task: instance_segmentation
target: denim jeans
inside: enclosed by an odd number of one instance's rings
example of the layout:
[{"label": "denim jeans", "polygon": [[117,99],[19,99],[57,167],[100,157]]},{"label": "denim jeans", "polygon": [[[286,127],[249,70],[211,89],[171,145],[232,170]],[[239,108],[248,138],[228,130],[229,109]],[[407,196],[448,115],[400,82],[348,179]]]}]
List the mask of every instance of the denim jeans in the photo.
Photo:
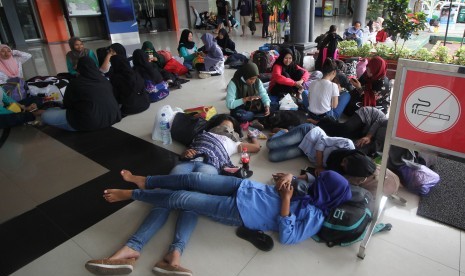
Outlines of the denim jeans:
[{"label": "denim jeans", "polygon": [[242,123],[252,121],[254,120],[254,116],[255,116],[254,112],[248,111],[247,112],[244,108],[246,107],[243,105],[241,105],[230,111],[231,116],[238,120],[239,123]]},{"label": "denim jeans", "polygon": [[278,162],[295,158],[300,156],[304,156],[304,152],[298,147],[307,133],[316,126],[312,125],[314,124],[306,123],[293,128],[287,133],[281,130],[270,138],[267,142],[267,146],[269,150],[268,158],[272,162]]},{"label": "denim jeans", "polygon": [[[140,252],[145,244],[149,241],[152,236],[156,234],[165,223],[171,210],[168,208],[154,207],[146,217],[135,233],[131,237],[126,244],[126,245],[134,250]],[[174,238],[169,248],[169,252],[176,250],[182,254],[184,249],[188,242],[197,224],[198,216],[195,212],[183,210],[179,212],[177,219]],[[171,170],[170,175],[185,174],[196,172],[210,174],[218,174],[218,170],[214,166],[198,161],[187,161],[177,165]]]},{"label": "denim jeans", "polygon": [[[332,117],[337,120],[338,119],[339,119],[349,102],[351,97],[349,92],[343,92],[339,95],[338,99],[338,103],[337,107],[325,113],[327,117]],[[310,111],[309,110],[308,108],[309,106],[308,95],[308,91],[304,90],[302,94],[302,103],[304,107],[306,112]],[[318,118],[312,118],[315,119],[320,119]]]},{"label": "denim jeans", "polygon": [[241,184],[242,179],[231,177],[198,173],[193,173],[182,175],[152,176],[147,177],[146,184],[147,190],[133,190],[132,199],[150,203],[159,208],[188,210],[200,215],[206,216],[215,221],[228,225],[239,226],[243,224],[239,211],[236,204],[236,192]]},{"label": "denim jeans", "polygon": [[184,60],[183,65],[189,69],[187,70],[192,70],[193,68],[193,62],[191,61],[185,61]]},{"label": "denim jeans", "polygon": [[68,122],[66,116],[66,109],[56,108],[51,108],[42,113],[41,118],[43,123],[49,125],[62,129],[70,131],[76,131]]}]

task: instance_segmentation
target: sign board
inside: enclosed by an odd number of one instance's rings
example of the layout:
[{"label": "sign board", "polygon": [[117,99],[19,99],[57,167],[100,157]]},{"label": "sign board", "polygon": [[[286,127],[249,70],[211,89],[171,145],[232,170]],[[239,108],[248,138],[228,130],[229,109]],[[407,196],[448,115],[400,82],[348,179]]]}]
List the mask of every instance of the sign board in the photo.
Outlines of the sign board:
[{"label": "sign board", "polygon": [[65,0],[66,3],[69,16],[92,16],[101,15],[100,5],[98,0]]},{"label": "sign board", "polygon": [[[392,138],[419,145],[426,149],[461,157],[465,157],[465,75],[458,73],[459,66],[438,64],[430,64],[429,69],[415,66],[415,61],[406,61],[406,66],[400,66],[401,74],[397,73],[396,82],[400,81],[397,97],[397,105],[392,134]],[[441,70],[440,66],[448,66],[448,71]],[[424,64],[428,64],[420,61],[417,65]]]}]

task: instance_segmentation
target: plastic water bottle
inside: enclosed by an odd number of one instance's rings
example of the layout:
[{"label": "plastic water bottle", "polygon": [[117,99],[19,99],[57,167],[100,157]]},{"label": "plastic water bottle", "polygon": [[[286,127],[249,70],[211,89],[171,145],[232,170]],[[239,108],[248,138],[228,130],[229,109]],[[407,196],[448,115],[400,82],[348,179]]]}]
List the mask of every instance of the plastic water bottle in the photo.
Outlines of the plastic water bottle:
[{"label": "plastic water bottle", "polygon": [[162,117],[160,122],[160,126],[162,139],[164,145],[167,145],[172,143],[172,140],[170,130],[170,126],[168,118],[165,115],[165,113],[162,113]]},{"label": "plastic water bottle", "polygon": [[242,166],[244,169],[244,170],[248,171],[249,169],[250,157],[248,153],[248,149],[245,147],[242,148],[241,158]]}]

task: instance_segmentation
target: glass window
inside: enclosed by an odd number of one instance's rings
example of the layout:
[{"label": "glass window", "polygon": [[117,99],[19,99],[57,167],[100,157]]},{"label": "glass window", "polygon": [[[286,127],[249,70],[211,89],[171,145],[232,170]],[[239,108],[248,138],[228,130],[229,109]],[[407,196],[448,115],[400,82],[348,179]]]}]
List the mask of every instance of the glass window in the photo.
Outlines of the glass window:
[{"label": "glass window", "polygon": [[17,13],[21,26],[25,40],[40,39],[40,34],[37,26],[31,1],[25,0],[16,0],[15,3]]}]

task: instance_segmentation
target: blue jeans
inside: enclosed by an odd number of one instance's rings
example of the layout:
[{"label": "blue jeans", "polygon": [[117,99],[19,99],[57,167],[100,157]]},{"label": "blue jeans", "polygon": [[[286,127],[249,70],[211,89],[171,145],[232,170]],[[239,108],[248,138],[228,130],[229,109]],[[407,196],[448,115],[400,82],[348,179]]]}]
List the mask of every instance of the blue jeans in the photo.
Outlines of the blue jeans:
[{"label": "blue jeans", "polygon": [[[350,93],[346,92],[342,92],[339,96],[338,99],[338,103],[337,107],[325,113],[327,117],[332,117],[337,120],[338,119],[339,119],[343,112],[346,107],[350,101],[351,95],[350,97]],[[308,112],[309,110],[308,91],[304,90],[302,94],[302,103],[305,108],[305,111]],[[318,118],[313,118],[316,119]]]},{"label": "blue jeans", "polygon": [[238,120],[239,123],[242,123],[252,121],[254,120],[254,116],[255,116],[254,112],[248,111],[246,111],[244,105],[242,105],[230,111],[231,116]]},{"label": "blue jeans", "polygon": [[185,66],[189,69],[187,70],[192,70],[193,68],[193,62],[191,61],[184,61],[183,64]]},{"label": "blue jeans", "polygon": [[218,175],[210,175],[199,173],[192,173],[183,175],[147,176],[146,185],[147,190],[134,190],[132,194],[132,199],[141,201],[153,204],[157,208],[161,208],[187,210],[208,217],[213,220],[228,225],[239,226],[243,224],[239,211],[236,204],[236,191],[240,187],[242,180],[238,178]]},{"label": "blue jeans", "polygon": [[66,116],[66,109],[56,108],[52,108],[47,110],[41,115],[41,119],[43,123],[49,125],[62,129],[70,131],[76,131],[68,122]]},{"label": "blue jeans", "polygon": [[[161,227],[165,224],[171,210],[167,208],[154,207],[146,217],[135,233],[131,237],[125,245],[139,252],[140,252],[145,244],[149,241],[152,236],[156,234]],[[182,254],[187,243],[197,224],[198,216],[195,212],[183,210],[179,212],[176,223],[175,234],[174,238],[169,248],[169,252],[176,250]],[[214,166],[198,161],[187,161],[177,165],[171,170],[170,175],[185,174],[195,172],[210,174],[218,174],[218,170]]]},{"label": "blue jeans", "polygon": [[271,137],[267,142],[267,146],[269,150],[268,158],[272,162],[278,162],[295,158],[301,156],[305,155],[303,151],[298,147],[307,133],[316,126],[312,125],[314,124],[306,123],[293,128],[288,132],[280,131]]}]

